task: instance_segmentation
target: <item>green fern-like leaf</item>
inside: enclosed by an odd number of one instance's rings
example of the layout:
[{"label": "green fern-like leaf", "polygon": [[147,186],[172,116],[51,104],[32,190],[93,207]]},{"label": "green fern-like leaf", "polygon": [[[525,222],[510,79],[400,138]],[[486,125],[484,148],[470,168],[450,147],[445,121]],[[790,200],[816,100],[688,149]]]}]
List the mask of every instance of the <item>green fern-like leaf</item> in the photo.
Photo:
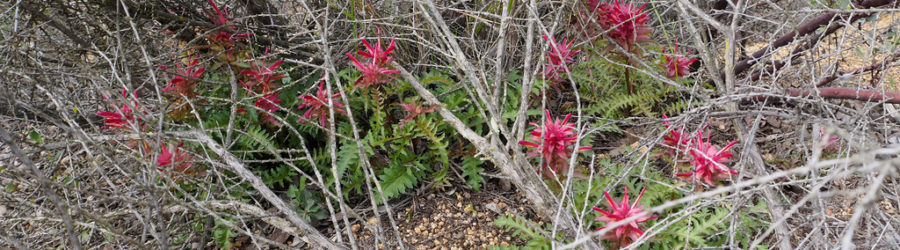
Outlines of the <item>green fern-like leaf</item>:
[{"label": "green fern-like leaf", "polygon": [[242,135],[238,137],[238,145],[240,148],[249,150],[264,149],[268,147],[273,145],[267,132],[261,127],[257,125],[252,125],[245,130],[241,132]]},{"label": "green fern-like leaf", "polygon": [[526,245],[528,249],[550,249],[551,245],[551,241],[532,227],[534,224],[518,217],[508,216],[501,216],[494,220],[494,224],[505,229],[507,231],[512,232],[515,236],[528,241]]},{"label": "green fern-like leaf", "polygon": [[711,214],[702,212],[694,216],[694,223],[691,227],[682,229],[682,231],[690,243],[695,245],[702,246],[706,245],[708,240],[708,236],[712,235],[727,226],[727,223],[720,223],[729,213],[728,209],[718,208]]},{"label": "green fern-like leaf", "polygon": [[336,180],[332,177],[327,178],[327,184],[329,187],[333,187],[335,181],[339,181],[343,185],[353,185],[357,181],[349,177],[346,181],[343,179],[346,172],[350,169],[358,169],[359,157],[358,150],[355,143],[347,142],[342,143],[337,153],[337,160],[336,164],[337,176],[338,179]]},{"label": "green fern-like leaf", "polygon": [[[418,180],[414,173],[414,169],[405,166],[392,164],[390,167],[386,168],[380,176],[382,189],[384,193],[385,198],[389,199],[397,196],[417,184]],[[382,200],[376,199],[380,202]]]},{"label": "green fern-like leaf", "polygon": [[276,188],[275,184],[279,185],[276,187],[284,187],[285,181],[289,181],[292,176],[296,176],[297,174],[290,166],[284,165],[279,166],[262,172],[262,178],[261,178],[266,185],[272,188]]},{"label": "green fern-like leaf", "polygon": [[465,178],[466,184],[472,187],[474,190],[479,191],[484,177],[480,174],[485,170],[480,167],[483,163],[479,158],[475,157],[465,157],[462,162],[463,178]]}]

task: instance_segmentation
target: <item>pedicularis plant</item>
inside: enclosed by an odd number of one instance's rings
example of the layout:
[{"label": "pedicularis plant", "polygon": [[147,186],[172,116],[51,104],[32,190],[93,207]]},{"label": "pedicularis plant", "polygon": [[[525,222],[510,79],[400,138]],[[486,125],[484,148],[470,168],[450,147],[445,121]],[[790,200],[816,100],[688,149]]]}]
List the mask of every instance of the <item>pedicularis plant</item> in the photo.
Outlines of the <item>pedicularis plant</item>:
[{"label": "pedicularis plant", "polygon": [[[379,203],[399,196],[424,182],[438,189],[459,181],[478,191],[485,165],[475,154],[476,150],[434,111],[437,107],[424,104],[409,84],[397,78],[400,71],[391,65],[404,46],[392,39],[385,47],[380,40],[359,39],[362,50],[347,54],[337,77],[287,63],[277,53],[250,43],[254,32],[241,30],[224,6],[220,8],[211,0],[206,11],[210,23],[219,27],[202,33],[200,45],[185,46],[171,64],[176,70],[161,66],[168,80],[160,85],[168,103],[160,113],[141,105],[140,94],[123,89],[121,101],[111,100],[113,110],[96,112],[105,119],[103,129],[111,133],[151,132],[156,129],[154,119],[170,120],[162,130],[177,130],[188,127],[200,128],[235,154],[272,189],[289,197],[297,212],[312,223],[328,218],[325,202],[337,207],[337,201],[323,196],[323,189],[341,194],[345,201],[364,205],[370,198]],[[642,238],[654,238],[646,248],[714,245],[726,239],[714,234],[729,209],[702,210],[656,233],[652,224],[672,212],[649,214],[643,205],[653,206],[685,195],[671,183],[714,186],[737,178],[738,172],[727,167],[735,141],[719,149],[701,129],[692,135],[683,128],[672,128],[665,114],[677,113],[688,106],[661,81],[632,69],[640,66],[633,58],[646,59],[659,52],[653,68],[644,69],[686,84],[691,76],[690,66],[698,60],[679,52],[678,47],[654,44],[652,22],[645,10],[647,6],[617,1],[610,2],[584,1],[585,10],[575,15],[579,37],[558,40],[550,34],[542,37],[548,45],[541,83],[524,93],[538,94],[545,85],[553,92],[579,91],[586,102],[580,117],[573,117],[571,109],[551,110],[531,105],[526,113],[535,121],[529,138],[518,141],[537,166],[530,170],[540,174],[551,187],[572,179],[576,207],[593,207],[598,213],[588,215],[586,220],[604,223],[593,226],[608,233],[598,236],[614,247],[624,247]],[[654,117],[661,112],[667,135],[662,138],[663,153],[676,165],[687,161],[692,168],[687,172],[654,170],[637,177],[636,168],[623,166],[601,159],[594,163],[600,167],[588,170],[582,162],[592,149],[591,139],[583,134],[582,127],[600,127],[605,122],[588,117],[618,118],[641,115]],[[176,182],[186,192],[203,192],[208,167],[191,156],[204,146],[161,139],[134,139],[125,145],[161,172],[160,180]],[[477,133],[491,131],[478,105],[445,71],[434,69],[420,75],[417,80],[438,96],[439,101]],[[247,183],[231,183],[230,195],[242,200],[258,198]],[[381,187],[374,198],[367,195],[368,180],[363,160],[370,166]],[[228,247],[235,233],[216,222],[215,233],[223,247]],[[299,175],[297,169],[305,173],[320,171],[337,175],[322,175],[327,186],[308,185],[308,174]],[[504,98],[504,110],[517,110],[521,91],[510,91]],[[530,226],[519,218],[497,219],[498,224],[525,231]],[[504,81],[514,88],[521,88],[519,72],[510,72]],[[752,212],[737,211],[750,225],[761,225]],[[308,148],[312,155],[291,158],[290,149]],[[333,128],[335,136],[334,163],[326,130]],[[532,230],[527,239],[542,244],[551,242]],[[361,160],[356,141],[347,140],[358,133],[364,154]],[[624,192],[614,195],[602,190],[624,185]],[[642,192],[629,204],[628,187]],[[631,219],[626,225],[610,226],[614,222]],[[161,118],[152,116],[155,112],[166,115]],[[614,126],[605,132],[619,132]],[[586,126],[575,127],[575,120]],[[512,124],[506,114],[503,121]],[[611,197],[622,197],[619,203]]]}]

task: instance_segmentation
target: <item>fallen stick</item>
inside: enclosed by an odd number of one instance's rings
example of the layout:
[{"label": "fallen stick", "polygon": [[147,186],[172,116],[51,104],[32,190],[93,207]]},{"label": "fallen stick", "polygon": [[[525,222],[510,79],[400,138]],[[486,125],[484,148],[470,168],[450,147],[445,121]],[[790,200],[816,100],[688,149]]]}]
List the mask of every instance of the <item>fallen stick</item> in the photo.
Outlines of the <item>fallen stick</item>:
[{"label": "fallen stick", "polygon": [[817,96],[826,99],[846,99],[873,102],[882,102],[887,103],[900,104],[900,93],[896,92],[891,92],[850,88],[833,87],[833,88],[801,89],[788,89],[788,95],[795,97],[804,97]]}]

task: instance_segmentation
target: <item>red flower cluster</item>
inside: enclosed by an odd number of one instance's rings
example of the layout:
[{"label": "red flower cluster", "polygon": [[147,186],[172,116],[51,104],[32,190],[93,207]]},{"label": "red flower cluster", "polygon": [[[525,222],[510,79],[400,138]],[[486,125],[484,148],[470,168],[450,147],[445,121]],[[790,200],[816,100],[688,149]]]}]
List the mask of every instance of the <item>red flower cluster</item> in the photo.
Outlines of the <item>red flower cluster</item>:
[{"label": "red flower cluster", "polygon": [[649,36],[652,31],[650,27],[646,24],[649,20],[648,16],[643,11],[645,4],[638,8],[629,3],[627,4],[623,3],[618,0],[615,0],[611,3],[607,3],[599,4],[594,1],[588,3],[588,7],[595,13],[597,22],[603,30],[607,30],[607,35],[627,51],[634,51],[637,43],[649,41],[651,40]]},{"label": "red flower cluster", "polygon": [[[705,142],[703,132],[706,127],[697,132],[696,138],[686,138],[682,132],[683,128],[678,131],[671,131],[669,136],[663,138],[664,144],[672,148],[668,153],[674,156],[675,150],[682,151],[687,151],[691,157],[687,159],[692,165],[694,169],[690,172],[676,174],[677,176],[685,178],[693,178],[711,186],[715,186],[717,181],[728,179],[730,175],[735,175],[739,173],[735,170],[731,169],[724,164],[729,162],[733,154],[728,150],[738,142],[733,141],[721,149],[710,143],[708,137]],[[669,130],[669,125],[668,121],[663,122]]]},{"label": "red flower cluster", "polygon": [[[137,120],[133,114],[133,109],[126,104],[123,104],[119,110],[110,112],[111,111],[106,111],[96,112],[97,115],[104,117],[104,126],[101,127],[101,129],[108,129],[113,128],[126,129],[129,123],[135,123],[138,119]],[[133,106],[138,109],[137,92],[133,93],[134,99]],[[122,96],[127,99],[128,95],[126,89],[122,89]],[[105,100],[107,98],[104,96]]]},{"label": "red flower cluster", "polygon": [[695,143],[689,152],[693,157],[692,163],[695,169],[691,172],[676,174],[677,176],[690,178],[692,175],[697,181],[702,181],[711,186],[716,186],[715,181],[728,179],[730,175],[735,175],[739,173],[723,164],[729,162],[733,154],[727,151],[738,142],[734,141],[720,149],[716,146],[709,143],[709,141],[703,142],[703,134],[698,132],[698,137]]},{"label": "red flower cluster", "polygon": [[[571,69],[568,65],[574,62],[574,56],[581,52],[581,50],[572,50],[572,47],[575,41],[569,41],[563,38],[562,43],[558,43],[554,38],[549,38],[552,42],[551,47],[551,51],[547,51],[548,63],[545,67],[544,75],[546,79],[554,83],[563,81],[564,79],[559,73],[567,74]],[[548,41],[548,36],[544,35],[543,38]]]},{"label": "red flower cluster", "polygon": [[[685,137],[685,136],[683,127],[677,130],[670,130],[668,135],[663,137],[663,144],[668,146],[667,153],[668,154],[673,157],[676,155],[676,150],[682,152],[686,151],[692,141],[689,137]],[[663,114],[664,121],[663,122],[667,130],[671,129],[670,128],[670,124],[667,115]]]},{"label": "red flower cluster", "polygon": [[220,26],[217,31],[213,32],[216,36],[209,36],[208,39],[213,43],[221,47],[222,50],[227,50],[229,53],[229,57],[231,57],[231,52],[230,48],[233,47],[236,39],[245,39],[250,37],[251,33],[239,33],[235,34],[225,29],[234,30],[233,18],[230,18],[226,7],[219,8],[213,0],[208,0],[216,15],[206,12],[206,13],[212,23]]},{"label": "red flower cluster", "polygon": [[413,103],[408,104],[397,104],[400,106],[409,114],[398,124],[402,127],[408,122],[412,120],[419,115],[434,112],[436,107],[432,106],[424,106]]},{"label": "red flower cluster", "polygon": [[[616,240],[615,243],[618,246],[626,246],[635,240],[641,237],[644,233],[638,224],[651,220],[656,219],[657,215],[638,215],[643,212],[643,205],[637,205],[645,191],[646,187],[642,189],[639,195],[630,205],[627,186],[624,190],[624,195],[621,204],[617,204],[611,197],[608,192],[604,191],[607,201],[612,211],[606,211],[597,207],[592,208],[604,216],[597,217],[595,220],[609,224],[618,221],[624,220],[633,217],[640,216],[627,224],[619,226],[608,232],[601,238],[605,240]],[[599,230],[604,229],[606,226],[596,229]]]},{"label": "red flower cluster", "polygon": [[[277,105],[283,101],[278,98],[278,92],[271,89],[277,88],[277,83],[272,81],[284,78],[285,76],[274,71],[284,62],[280,59],[270,65],[264,58],[261,65],[255,63],[251,63],[251,69],[241,71],[240,74],[247,76],[250,80],[246,81],[240,81],[243,86],[249,90],[251,94],[261,93],[263,95],[253,104],[261,109],[267,111],[260,114],[262,120],[269,122],[277,125],[277,121],[269,113],[279,110]],[[266,49],[265,56],[268,56],[268,49]]]},{"label": "red flower cluster", "polygon": [[382,48],[380,38],[374,47],[370,45],[367,41],[363,40],[363,43],[367,50],[368,51],[357,51],[357,54],[363,57],[371,58],[371,61],[365,62],[361,62],[350,53],[345,54],[350,58],[354,65],[363,75],[355,81],[354,85],[358,87],[367,88],[367,87],[384,83],[389,83],[390,75],[400,73],[400,71],[391,69],[389,65],[393,58],[389,55],[395,50],[395,41],[393,38],[386,49]]},{"label": "red flower cluster", "polygon": [[382,48],[381,40],[379,38],[376,43],[376,46],[371,46],[365,39],[362,42],[368,51],[358,51],[357,54],[364,57],[372,59],[378,64],[382,65],[386,65],[393,61],[393,59],[390,55],[395,48],[395,41],[393,38],[386,49]]},{"label": "red flower cluster", "polygon": [[[568,162],[573,150],[569,148],[576,143],[577,138],[572,125],[567,122],[572,114],[568,114],[562,121],[557,118],[554,122],[550,115],[549,110],[545,110],[547,119],[542,126],[535,123],[530,123],[536,127],[531,133],[533,142],[523,140],[519,141],[519,144],[533,149],[526,154],[531,157],[537,157],[539,156],[543,158],[542,169],[546,177],[551,178],[555,178],[558,174],[567,173],[569,164]],[[590,146],[577,148],[579,152],[585,150],[591,150]],[[539,174],[542,171],[538,170]]]},{"label": "red flower cluster", "polygon": [[[253,62],[250,63],[251,69],[240,71],[240,74],[248,76],[250,80],[246,82],[240,81],[246,87],[252,87],[261,86],[265,89],[271,89],[272,81],[284,78],[284,75],[276,73],[275,70],[283,63],[283,59],[280,59],[268,66],[267,60],[263,59],[262,66]],[[263,57],[268,56],[268,48],[266,50]]]},{"label": "red flower cluster", "polygon": [[184,170],[190,167],[191,163],[187,162],[191,157],[185,152],[181,151],[181,147],[183,146],[183,142],[178,145],[177,147],[173,148],[175,150],[170,151],[165,144],[161,142],[160,145],[160,153],[157,157],[157,165],[160,167],[164,167],[168,166],[173,163],[176,163],[176,170]]},{"label": "red flower cluster", "polygon": [[[157,157],[157,169],[160,171],[171,171],[189,175],[199,175],[204,174],[205,171],[198,170],[191,162],[191,157],[187,152],[182,151],[183,143],[179,143],[176,147],[169,149],[164,143],[160,142],[160,151]],[[177,182],[181,182],[184,178],[176,176],[172,178]],[[146,152],[150,152],[150,148],[145,148]]]},{"label": "red flower cluster", "polygon": [[[196,79],[200,79],[205,71],[205,67],[196,67],[199,63],[199,57],[190,56],[192,57],[187,58],[188,62],[182,69],[182,64],[176,64],[177,69],[174,77],[169,82],[166,87],[161,90],[164,91],[172,91],[190,98],[194,98],[197,94],[194,90],[196,86]],[[170,68],[163,66],[159,67],[167,71]]]},{"label": "red flower cluster", "polygon": [[[309,108],[302,116],[310,120],[318,119],[321,126],[325,127],[329,112],[328,101],[330,98],[332,103],[335,107],[335,112],[340,113],[346,113],[346,111],[340,108],[344,107],[337,98],[342,94],[340,92],[334,94],[329,97],[327,91],[324,87],[325,82],[322,81],[315,96],[309,94],[298,97],[298,99],[304,102],[296,108],[299,109]],[[304,119],[299,119],[298,122],[302,123]]]},{"label": "red flower cluster", "polygon": [[254,105],[266,112],[260,114],[262,120],[268,122],[272,124],[278,124],[276,119],[269,114],[277,111],[282,100],[278,99],[278,92],[273,91],[264,95],[255,101]]},{"label": "red flower cluster", "polygon": [[[676,43],[672,52],[674,54],[671,56],[668,55],[664,56],[665,62],[666,76],[674,79],[683,76],[691,72],[689,66],[693,63],[699,59],[695,58],[690,59],[683,55],[679,53],[678,48]],[[692,51],[690,50],[684,54],[691,54]],[[667,52],[664,49],[663,53]]]}]

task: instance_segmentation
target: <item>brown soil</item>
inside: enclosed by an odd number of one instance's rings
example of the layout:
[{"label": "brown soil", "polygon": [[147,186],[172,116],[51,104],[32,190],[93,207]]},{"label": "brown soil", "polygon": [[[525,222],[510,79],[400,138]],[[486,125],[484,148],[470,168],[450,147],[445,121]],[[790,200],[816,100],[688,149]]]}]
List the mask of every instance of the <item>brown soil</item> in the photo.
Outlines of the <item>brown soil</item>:
[{"label": "brown soil", "polygon": [[[494,224],[493,220],[501,216],[523,216],[534,221],[536,217],[525,197],[512,189],[504,191],[497,182],[487,181],[480,193],[462,188],[455,188],[442,192],[435,190],[421,197],[415,197],[405,208],[397,209],[394,215],[405,247],[409,249],[475,249],[496,246],[523,245],[525,241]],[[355,224],[352,228],[360,245],[367,249],[375,249],[375,240],[370,230],[362,229],[360,224]],[[397,248],[395,239],[389,239],[390,245],[379,243],[379,249],[392,249]],[[390,225],[386,219],[383,225]],[[371,225],[376,220],[370,220]]]}]

